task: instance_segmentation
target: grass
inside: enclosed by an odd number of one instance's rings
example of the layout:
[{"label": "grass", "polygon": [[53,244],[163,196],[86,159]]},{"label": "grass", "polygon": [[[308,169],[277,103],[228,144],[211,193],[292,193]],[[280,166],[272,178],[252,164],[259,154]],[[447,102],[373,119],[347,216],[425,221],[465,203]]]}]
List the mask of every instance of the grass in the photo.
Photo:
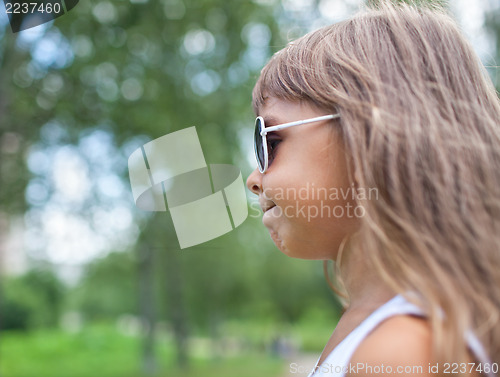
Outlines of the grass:
[{"label": "grass", "polygon": [[[39,330],[26,333],[18,332],[3,332],[0,344],[0,376],[5,377],[92,377],[96,375],[100,377],[143,377],[141,370],[141,342],[139,338],[122,335],[111,326],[91,326],[75,334],[68,333],[61,330]],[[210,377],[249,376],[275,377],[280,375],[284,367],[283,360],[271,358],[264,353],[251,352],[226,358],[191,357],[189,370],[181,370],[174,366],[175,352],[172,343],[161,341],[157,346],[158,372],[155,377],[192,377],[199,376]]]},{"label": "grass", "polygon": [[235,357],[219,362],[206,362],[194,364],[188,371],[184,371],[177,369],[172,369],[167,376],[197,377],[201,376],[206,377],[232,377],[236,376],[241,377],[270,376],[275,377],[282,375],[284,368],[283,361],[276,359],[271,359],[261,355],[260,357],[256,356]]},{"label": "grass", "polygon": [[[128,336],[121,333],[111,324],[89,326],[76,333],[70,333],[57,329],[49,329],[26,332],[1,332],[0,349],[0,377],[95,377],[146,377],[141,371],[142,342],[140,337]],[[156,352],[159,372],[153,377],[234,377],[280,377],[287,368],[286,361],[270,354],[269,343],[278,335],[291,339],[302,351],[319,354],[331,334],[335,323],[331,318],[327,318],[319,311],[293,326],[289,325],[254,321],[239,321],[227,322],[221,329],[221,334],[228,342],[217,347],[207,338],[192,339],[191,344],[190,367],[186,370],[182,370],[175,366],[175,349],[171,338],[160,332],[157,337]]]}]

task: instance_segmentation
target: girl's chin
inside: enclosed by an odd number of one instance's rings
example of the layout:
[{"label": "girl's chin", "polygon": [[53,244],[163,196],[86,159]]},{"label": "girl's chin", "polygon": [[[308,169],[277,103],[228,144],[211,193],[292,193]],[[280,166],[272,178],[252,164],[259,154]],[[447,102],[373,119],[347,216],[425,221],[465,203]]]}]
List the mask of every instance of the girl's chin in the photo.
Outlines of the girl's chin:
[{"label": "girl's chin", "polygon": [[271,238],[279,250],[286,254],[284,245],[283,240],[279,237],[278,233],[273,230],[269,228],[269,233],[271,237]]},{"label": "girl's chin", "polygon": [[312,258],[308,255],[305,255],[302,253],[303,249],[299,249],[295,248],[291,250],[287,248],[286,244],[283,239],[279,236],[279,234],[270,228],[269,227],[269,231],[271,238],[276,246],[281,252],[287,256],[292,258],[309,260],[312,259],[318,259],[316,258]]}]

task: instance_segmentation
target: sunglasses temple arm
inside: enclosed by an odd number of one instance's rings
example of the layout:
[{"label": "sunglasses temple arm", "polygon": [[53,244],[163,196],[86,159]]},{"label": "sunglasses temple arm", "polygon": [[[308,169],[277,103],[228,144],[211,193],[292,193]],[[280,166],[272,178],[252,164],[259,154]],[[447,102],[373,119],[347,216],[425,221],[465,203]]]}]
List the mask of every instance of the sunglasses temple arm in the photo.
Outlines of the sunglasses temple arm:
[{"label": "sunglasses temple arm", "polygon": [[333,115],[327,115],[314,118],[306,120],[300,121],[291,122],[265,128],[261,131],[261,135],[263,136],[270,132],[271,132],[275,131],[294,126],[321,121],[330,119],[334,119],[340,117],[340,114],[335,114]]}]

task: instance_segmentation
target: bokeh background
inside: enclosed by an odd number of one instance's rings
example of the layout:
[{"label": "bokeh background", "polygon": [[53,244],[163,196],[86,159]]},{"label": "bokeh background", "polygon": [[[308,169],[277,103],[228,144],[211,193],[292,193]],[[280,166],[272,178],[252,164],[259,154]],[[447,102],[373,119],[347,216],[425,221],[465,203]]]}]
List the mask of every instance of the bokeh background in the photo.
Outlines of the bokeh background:
[{"label": "bokeh background", "polygon": [[[364,0],[82,0],[71,12],[55,21],[15,34],[11,30],[2,4],[0,14],[0,377],[35,377],[250,376],[288,376],[312,366],[335,327],[341,308],[325,281],[321,262],[293,260],[281,254],[274,246],[260,220],[257,202],[249,191],[249,218],[237,229],[210,242],[180,251],[169,213],[146,213],[135,208],[128,179],[127,160],[131,153],[146,142],[185,127],[196,126],[207,163],[229,163],[238,166],[246,178],[255,167],[252,145],[254,115],[251,108],[251,90],[265,61],[288,42],[312,29],[345,19],[357,11]],[[448,5],[484,63],[494,83],[500,88],[500,0],[451,0]]]}]

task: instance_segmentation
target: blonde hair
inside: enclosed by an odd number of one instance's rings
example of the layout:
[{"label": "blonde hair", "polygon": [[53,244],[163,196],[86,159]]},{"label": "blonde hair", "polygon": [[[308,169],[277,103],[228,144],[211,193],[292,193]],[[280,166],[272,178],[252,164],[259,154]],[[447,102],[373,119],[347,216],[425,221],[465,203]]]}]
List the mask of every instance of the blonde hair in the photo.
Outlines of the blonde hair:
[{"label": "blonde hair", "polygon": [[416,292],[409,299],[426,308],[433,333],[434,360],[441,362],[465,362],[469,359],[464,334],[471,330],[478,337],[492,362],[500,363],[500,105],[498,96],[480,61],[451,18],[442,9],[393,4],[383,1],[348,20],[314,31],[291,43],[275,54],[263,69],[253,91],[253,105],[257,114],[267,96],[294,101],[307,101],[327,111],[340,113],[340,130],[358,186],[378,189],[378,200],[360,202],[367,210],[351,250],[363,252],[383,280],[399,293]]}]

